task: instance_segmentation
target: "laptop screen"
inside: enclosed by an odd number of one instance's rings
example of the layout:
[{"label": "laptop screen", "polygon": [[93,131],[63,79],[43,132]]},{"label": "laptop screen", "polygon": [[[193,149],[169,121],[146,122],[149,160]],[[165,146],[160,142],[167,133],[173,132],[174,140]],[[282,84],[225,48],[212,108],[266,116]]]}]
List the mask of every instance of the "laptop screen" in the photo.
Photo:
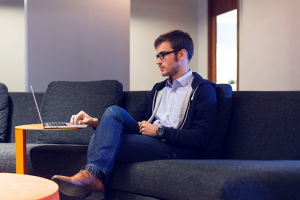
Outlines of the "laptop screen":
[{"label": "laptop screen", "polygon": [[44,126],[41,116],[38,106],[35,96],[33,90],[32,86],[31,85],[31,89],[35,103],[39,116],[41,122],[43,126]]}]

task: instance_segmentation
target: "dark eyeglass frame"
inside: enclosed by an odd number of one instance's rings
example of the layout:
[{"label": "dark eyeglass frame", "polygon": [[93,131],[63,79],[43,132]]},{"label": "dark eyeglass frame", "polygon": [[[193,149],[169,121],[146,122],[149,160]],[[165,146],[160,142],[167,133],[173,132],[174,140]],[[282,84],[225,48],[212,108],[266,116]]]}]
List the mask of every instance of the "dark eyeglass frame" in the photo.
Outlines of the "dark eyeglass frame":
[{"label": "dark eyeglass frame", "polygon": [[156,56],[157,59],[160,58],[160,60],[163,60],[165,56],[174,52],[181,51],[179,50],[175,50],[173,51],[165,52],[161,52],[158,54]]}]

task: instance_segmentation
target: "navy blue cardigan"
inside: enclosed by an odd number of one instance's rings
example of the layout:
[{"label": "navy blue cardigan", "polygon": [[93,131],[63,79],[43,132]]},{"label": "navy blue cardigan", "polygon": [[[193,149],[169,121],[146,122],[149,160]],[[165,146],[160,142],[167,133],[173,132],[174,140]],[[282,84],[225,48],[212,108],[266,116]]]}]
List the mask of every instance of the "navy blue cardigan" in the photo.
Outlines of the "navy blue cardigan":
[{"label": "navy blue cardigan", "polygon": [[[166,127],[164,127],[164,134],[162,138],[166,144],[170,146],[176,155],[180,158],[189,159],[196,158],[202,149],[206,147],[210,139],[216,116],[217,108],[217,102],[215,90],[217,85],[214,83],[206,80],[193,71],[194,79],[191,85],[194,92],[193,99],[191,94],[189,109],[186,110],[185,119],[180,126],[182,129],[177,129]],[[166,84],[166,79],[165,81],[155,84],[153,88],[145,97],[142,103],[137,106],[130,114],[138,122],[145,120],[147,121],[152,115],[152,104],[156,105],[154,97],[156,92],[164,88]]]}]

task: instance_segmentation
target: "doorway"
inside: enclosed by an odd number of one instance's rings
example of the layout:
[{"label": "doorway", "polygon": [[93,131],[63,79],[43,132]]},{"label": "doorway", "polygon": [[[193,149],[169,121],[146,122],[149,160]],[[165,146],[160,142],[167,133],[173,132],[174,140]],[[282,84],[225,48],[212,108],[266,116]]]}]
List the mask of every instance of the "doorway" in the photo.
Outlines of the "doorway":
[{"label": "doorway", "polygon": [[239,37],[238,20],[239,11],[238,6],[238,0],[208,0],[208,80],[209,80],[218,84],[221,83],[231,84],[233,91],[237,91],[239,84],[239,68],[238,63],[239,58],[238,54],[239,50],[238,35]]}]

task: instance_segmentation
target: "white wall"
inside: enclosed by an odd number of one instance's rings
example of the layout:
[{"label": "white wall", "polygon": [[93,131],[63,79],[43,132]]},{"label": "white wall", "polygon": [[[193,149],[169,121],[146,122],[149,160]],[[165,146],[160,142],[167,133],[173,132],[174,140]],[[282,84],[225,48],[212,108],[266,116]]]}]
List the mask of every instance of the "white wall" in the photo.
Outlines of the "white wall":
[{"label": "white wall", "polygon": [[195,48],[193,57],[190,63],[190,69],[197,72],[204,73],[202,77],[206,78],[207,74],[207,0],[191,0],[187,1],[183,0],[150,0],[131,0],[130,42],[130,90],[150,90],[156,82],[163,81],[166,77],[161,77],[161,73],[156,63],[156,51],[154,47],[154,41],[159,35],[173,29],[178,29],[183,30],[189,33],[193,39]]},{"label": "white wall", "polygon": [[208,18],[208,9],[207,11],[208,5],[208,0],[198,0],[198,56],[198,64],[196,72],[197,72],[205,79],[207,79],[208,71],[208,24],[207,26]]},{"label": "white wall", "polygon": [[118,79],[123,85],[123,90],[129,90],[129,34],[130,12],[130,0],[83,0],[25,0],[27,19],[27,48],[28,86],[33,85],[36,92],[41,91],[45,91],[50,81],[85,81],[111,79]]},{"label": "white wall", "polygon": [[240,90],[259,90],[263,91],[292,90],[300,90],[300,30],[300,24],[299,22],[300,14],[299,10],[300,6],[300,0],[290,0],[286,1],[278,0],[240,0],[240,61],[239,65],[240,71]]},{"label": "white wall", "polygon": [[[199,72],[205,79],[207,75],[207,0],[192,0],[187,3],[183,0],[170,1],[172,0],[158,1],[132,0],[130,35],[131,42],[130,54],[131,64],[129,76],[129,35],[130,1],[126,0],[103,1],[89,0],[84,2],[77,0],[26,0],[27,24],[27,64],[25,69],[25,44],[24,5],[23,0],[1,0],[0,5],[0,17],[0,24],[6,31],[0,31],[0,67],[3,73],[0,73],[0,81],[6,84],[10,91],[28,91],[28,86],[33,84],[35,91],[44,91],[50,81],[60,80],[83,81],[105,79],[118,79],[123,83],[125,91],[129,89],[129,81],[132,86],[130,90],[149,90],[154,83],[164,79],[155,63],[155,56],[156,52],[153,46],[154,40],[162,33],[176,28],[188,31],[194,39],[195,47],[195,53],[191,63],[192,70]],[[146,76],[140,76],[146,72]],[[101,24],[100,27],[94,24]]]},{"label": "white wall", "polygon": [[1,0],[0,3],[0,82],[5,84],[8,88],[9,92],[25,92],[25,32],[24,9],[24,5],[23,0]]},{"label": "white wall", "polygon": [[[30,0],[28,9],[32,11],[28,14],[29,26],[28,69],[29,85],[33,84],[36,91],[45,91],[47,83],[54,80],[76,80],[117,79],[123,82],[125,91],[130,84],[130,90],[149,90],[155,82],[163,80],[155,63],[155,50],[152,44],[158,35],[166,31],[177,28],[190,32],[195,42],[195,54],[191,62],[191,68],[207,78],[207,0],[190,0],[187,5],[184,1],[178,0],[174,1],[168,0],[160,1],[132,0],[130,26],[130,79],[129,75],[129,32],[130,4],[129,0],[100,1],[92,0],[85,1],[73,0]],[[300,84],[298,80],[300,73],[300,40],[298,36],[300,32],[300,23],[298,23],[300,1],[296,0],[283,1],[279,0],[240,0],[240,90],[300,90]],[[21,92],[26,90],[25,51],[24,14],[23,1],[17,0],[1,0],[0,5],[0,82],[6,84],[11,92],[17,91]],[[117,41],[113,40],[113,36],[118,37]],[[98,42],[89,38],[98,38]],[[86,52],[96,52],[91,55]],[[62,71],[56,73],[54,69]]]}]

